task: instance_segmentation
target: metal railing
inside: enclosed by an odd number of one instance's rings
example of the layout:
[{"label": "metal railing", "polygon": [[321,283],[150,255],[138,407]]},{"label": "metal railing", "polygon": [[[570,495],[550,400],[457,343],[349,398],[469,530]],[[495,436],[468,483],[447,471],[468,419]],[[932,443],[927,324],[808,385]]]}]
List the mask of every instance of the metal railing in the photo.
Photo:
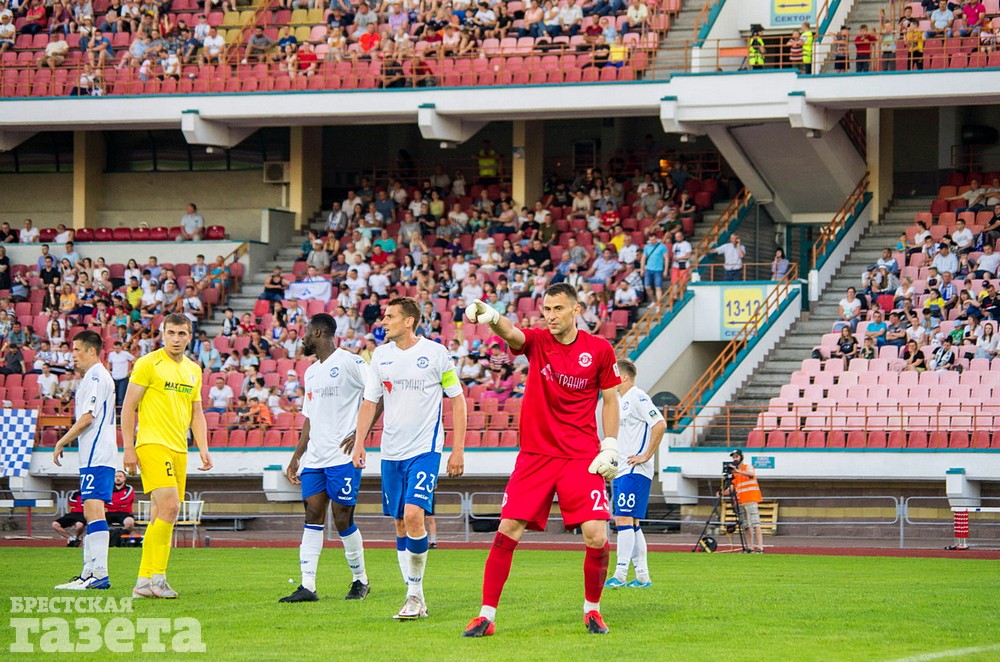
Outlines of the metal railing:
[{"label": "metal railing", "polygon": [[[35,75],[46,68],[22,61],[0,67],[0,98],[67,96],[77,86],[82,96],[212,93],[253,93],[261,91],[282,91],[475,86],[559,84],[568,83],[607,83],[660,78],[669,73],[706,73],[748,70],[748,47],[745,38],[690,40],[662,48],[649,31],[638,44],[630,45],[626,63],[621,68],[609,66],[604,56],[593,57],[595,49],[558,44],[541,50],[469,54],[445,57],[438,54],[408,56],[399,60],[399,70],[386,71],[378,62],[364,57],[322,61],[314,73],[291,76],[283,70],[261,74],[255,65],[229,61],[218,66],[183,65],[180,75],[166,76],[160,71],[140,80],[137,70],[127,67],[118,72],[110,65],[92,70],[78,59],[57,67],[58,77]],[[883,60],[881,52],[873,52],[867,68],[872,72],[887,70],[975,69],[991,67],[991,55],[968,46],[966,37],[932,41],[923,52],[905,52],[905,42],[897,42],[893,55]],[[791,59],[791,49],[782,41],[765,52],[762,69],[819,73],[819,63],[832,59],[836,45],[820,42],[825,35],[819,35],[814,45],[813,63],[810,67]],[[848,53],[841,71],[832,70],[823,73],[848,73],[858,60]],[[234,42],[225,58],[231,57],[241,44]],[[77,83],[85,74],[94,78],[85,85]],[[591,61],[580,63],[580,56],[591,57]],[[545,56],[554,56],[558,61],[546,60]]]},{"label": "metal railing", "polygon": [[694,418],[700,410],[703,398],[712,388],[715,383],[738,358],[740,354],[765,324],[769,322],[772,314],[778,311],[791,291],[793,283],[798,279],[798,266],[792,264],[784,277],[768,294],[743,326],[681,400],[675,409],[674,420],[678,422]]},{"label": "metal railing", "polygon": [[[774,398],[768,407],[749,407],[732,405],[713,407],[713,417],[692,417],[690,425],[697,438],[706,440],[710,444],[733,446],[746,445],[752,448],[852,448],[885,449],[929,448],[974,450],[995,447],[992,437],[1000,412],[1000,405],[984,405],[978,399],[963,405],[945,405],[933,403],[901,404],[895,400],[887,400],[879,404],[858,404],[858,400],[850,396],[840,403],[830,404],[835,398],[825,398],[820,402],[797,401]],[[666,413],[678,418],[668,408]]]},{"label": "metal railing", "polygon": [[265,12],[268,12],[274,0],[254,0],[259,3],[255,10],[253,15],[247,22],[243,24],[239,30],[238,37],[232,40],[227,39],[226,51],[221,59],[222,63],[232,63],[234,58],[238,57],[241,48],[245,46],[250,34],[258,25],[263,26]]},{"label": "metal railing", "polygon": [[659,301],[654,301],[647,308],[646,313],[633,324],[616,346],[616,353],[620,356],[625,356],[638,347],[639,343],[659,324],[665,314],[673,311],[674,307],[685,295],[690,278],[690,273],[707,254],[710,249],[729,228],[732,223],[752,202],[751,194],[745,187],[735,197],[693,250],[689,268],[680,278],[670,284]]},{"label": "metal railing", "polygon": [[866,128],[864,124],[858,120],[854,110],[848,110],[840,119],[839,124],[845,131],[855,148],[863,159],[867,159],[867,151]]},{"label": "metal railing", "polygon": [[[744,262],[739,270],[739,276],[731,282],[751,280],[781,280],[773,277],[773,262],[751,263]],[[708,264],[704,263],[693,269],[699,273],[702,282],[729,282],[724,272],[729,273],[722,262],[716,262]],[[793,264],[797,268],[797,263],[789,263],[789,269]]]},{"label": "metal railing", "polygon": [[868,186],[870,174],[867,170],[861,179],[827,225],[819,229],[819,236],[811,248],[811,263],[812,269],[818,268],[820,260],[837,240],[852,216],[857,212],[859,204],[863,202]]}]

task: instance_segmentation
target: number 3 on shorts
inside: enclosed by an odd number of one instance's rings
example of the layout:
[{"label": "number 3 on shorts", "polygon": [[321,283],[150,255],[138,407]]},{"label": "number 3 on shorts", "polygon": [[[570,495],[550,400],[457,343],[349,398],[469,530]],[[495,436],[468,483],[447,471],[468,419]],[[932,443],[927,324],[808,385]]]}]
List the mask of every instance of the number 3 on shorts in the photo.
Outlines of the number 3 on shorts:
[{"label": "number 3 on shorts", "polygon": [[593,511],[609,511],[606,494],[604,490],[595,490],[597,489],[591,491],[591,496],[594,500]]}]

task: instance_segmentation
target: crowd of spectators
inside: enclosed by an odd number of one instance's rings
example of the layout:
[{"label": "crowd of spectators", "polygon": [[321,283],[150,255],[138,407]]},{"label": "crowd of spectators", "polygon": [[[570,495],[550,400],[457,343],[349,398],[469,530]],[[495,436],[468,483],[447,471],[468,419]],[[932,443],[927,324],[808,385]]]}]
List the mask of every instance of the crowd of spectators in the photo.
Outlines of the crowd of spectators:
[{"label": "crowd of spectators", "polygon": [[[613,339],[637,317],[641,306],[662,297],[664,281],[685,274],[692,251],[683,230],[692,230],[699,213],[690,195],[700,181],[679,161],[666,176],[660,173],[659,147],[649,139],[656,156],[637,157],[633,165],[614,164],[614,175],[593,167],[569,179],[545,178],[542,198],[530,205],[520,204],[496,183],[502,159],[485,142],[477,158],[476,184],[439,166],[424,180],[375,182],[363,177],[325,217],[322,229],[310,231],[291,275],[278,268],[266,279],[255,311],[239,314],[224,306],[217,338],[198,327],[205,311],[201,293],[230,279],[223,257],[210,264],[200,254],[191,265],[161,265],[155,257],[118,266],[77,255],[71,231],[60,228],[61,244],[43,244],[37,264],[18,269],[4,254],[3,241],[36,241],[38,232],[27,220],[21,233],[0,225],[0,289],[9,295],[0,301],[0,334],[10,373],[37,374],[42,398],[59,398],[65,411],[75,386],[68,339],[84,327],[99,331],[108,343],[107,359],[122,401],[131,363],[159,346],[159,319],[168,312],[185,312],[196,328],[189,355],[203,367],[206,411],[220,416],[220,425],[267,430],[301,410],[301,377],[309,359],[303,355],[302,340],[308,316],[323,309],[335,316],[339,346],[366,359],[386,335],[381,322],[385,302],[394,295],[414,295],[423,311],[416,333],[446,344],[463,381],[477,398],[505,402],[522,396],[526,365],[523,358],[512,358],[498,338],[480,335],[461,323],[465,306],[480,297],[513,321],[526,326],[540,324],[540,299],[548,284],[567,281],[576,288],[584,305],[579,328]],[[329,282],[333,293],[330,301],[299,301],[287,294],[294,283]],[[198,239],[205,223],[192,203],[182,219],[179,240]],[[32,325],[25,327],[23,303],[32,304]],[[499,161],[490,166],[481,159],[484,153]]]},{"label": "crowd of spectators", "polygon": [[994,180],[992,187],[982,187],[974,178],[965,192],[945,200],[965,203],[955,212],[986,212],[974,228],[961,217],[950,227],[932,226],[937,232],[933,232],[923,220],[915,221],[912,241],[908,240],[909,233],[902,234],[895,248],[884,248],[878,260],[863,273],[858,288],[850,287],[839,304],[838,318],[833,330],[840,334],[832,358],[882,358],[881,347],[896,347],[895,367],[901,370],[961,370],[966,359],[992,359],[998,357],[997,325],[1000,321],[1000,295],[997,290],[1000,273],[1000,257],[996,244],[1000,236],[1000,181]]},{"label": "crowd of spectators", "polygon": [[[653,31],[654,10],[643,0],[571,0],[565,3],[456,0],[445,5],[434,0],[408,0],[397,2],[332,0],[322,15],[322,24],[314,25],[307,38],[292,29],[306,17],[291,10],[307,10],[306,2],[278,3],[277,10],[266,14],[265,23],[247,33],[237,58],[227,58],[227,43],[233,43],[235,34],[223,35],[220,26],[229,27],[231,34],[243,29],[243,23],[221,18],[223,13],[209,14],[212,9],[236,12],[235,1],[213,1],[190,13],[170,7],[183,4],[185,11],[199,8],[191,3],[174,3],[149,0],[73,0],[48,4],[38,0],[26,2],[4,0],[0,5],[0,53],[15,49],[18,34],[51,36],[45,47],[33,42],[35,66],[53,70],[67,62],[88,68],[86,82],[81,77],[80,95],[103,87],[105,67],[134,70],[142,81],[180,79],[186,65],[201,65],[274,63],[291,78],[312,76],[323,62],[360,61],[383,58],[384,87],[395,87],[406,83],[428,85],[438,84],[424,57],[493,55],[492,45],[506,38],[533,37],[535,52],[547,52],[553,49],[593,53],[593,62],[587,66],[623,67],[637,42],[624,39],[624,34],[644,35]],[[402,61],[411,60],[415,65],[403,75]],[[68,57],[77,49],[81,58]],[[320,15],[308,14],[313,21]]]},{"label": "crowd of spectators", "polygon": [[[39,231],[28,218],[19,232],[14,232],[6,221],[0,225],[0,352],[3,356],[0,375],[37,375],[38,395],[44,399],[60,399],[64,408],[69,405],[76,384],[70,339],[81,330],[95,330],[105,339],[107,359],[116,384],[118,404],[122,403],[131,363],[160,346],[160,321],[168,313],[183,313],[196,329],[207,313],[207,302],[217,302],[232,276],[223,256],[218,256],[210,265],[200,253],[192,264],[162,264],[152,255],[141,265],[133,258],[125,264],[109,265],[104,258],[81,257],[74,246],[74,231],[58,226],[53,244],[40,243],[40,255],[32,265],[13,264],[5,247],[13,243],[39,244]],[[191,203],[180,221],[179,241],[199,239],[205,222]]]}]

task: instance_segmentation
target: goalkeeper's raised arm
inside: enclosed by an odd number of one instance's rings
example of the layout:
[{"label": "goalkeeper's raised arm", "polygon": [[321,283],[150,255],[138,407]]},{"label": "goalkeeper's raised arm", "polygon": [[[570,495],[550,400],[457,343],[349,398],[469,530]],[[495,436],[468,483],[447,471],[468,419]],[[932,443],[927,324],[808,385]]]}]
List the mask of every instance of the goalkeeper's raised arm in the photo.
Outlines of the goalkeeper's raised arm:
[{"label": "goalkeeper's raised arm", "polygon": [[488,324],[495,333],[499,336],[514,350],[520,349],[525,343],[525,334],[509,320],[488,304],[476,298],[465,310],[465,316],[469,322],[477,324]]}]

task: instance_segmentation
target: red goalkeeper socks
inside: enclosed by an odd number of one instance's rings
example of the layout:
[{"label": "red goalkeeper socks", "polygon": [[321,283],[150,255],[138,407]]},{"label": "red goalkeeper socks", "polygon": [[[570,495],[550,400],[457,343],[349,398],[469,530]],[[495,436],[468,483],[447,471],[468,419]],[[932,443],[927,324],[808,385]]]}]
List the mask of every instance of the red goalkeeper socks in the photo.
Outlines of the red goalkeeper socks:
[{"label": "red goalkeeper socks", "polygon": [[[497,532],[486,562],[484,571],[483,594],[482,605],[496,608],[498,604],[505,584],[509,576],[512,563],[513,554],[518,542],[502,533]],[[605,571],[607,566],[607,554],[605,554]]]},{"label": "red goalkeeper socks", "polygon": [[586,547],[586,553],[584,561],[584,573],[585,595],[586,601],[595,604],[600,602],[603,588],[606,580],[609,562],[609,552],[610,546],[607,541],[604,546],[600,548]]}]

